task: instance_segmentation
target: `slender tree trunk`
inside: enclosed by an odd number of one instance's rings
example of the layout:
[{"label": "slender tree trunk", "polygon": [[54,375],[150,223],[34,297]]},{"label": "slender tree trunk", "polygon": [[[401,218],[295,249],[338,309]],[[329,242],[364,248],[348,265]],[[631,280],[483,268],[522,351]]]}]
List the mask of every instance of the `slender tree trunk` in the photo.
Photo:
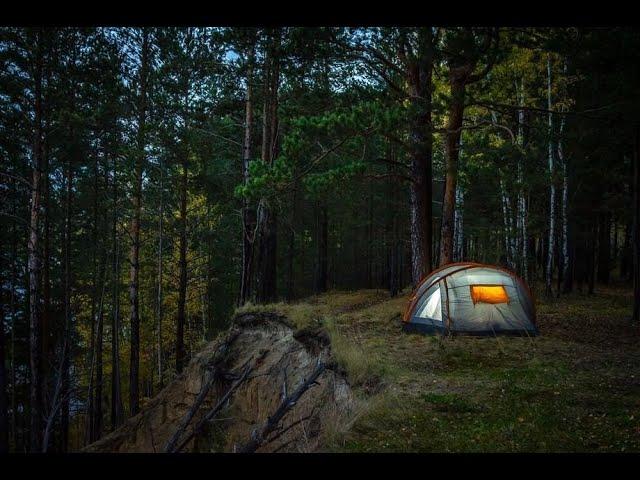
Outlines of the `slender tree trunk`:
[{"label": "slender tree trunk", "polygon": [[432,131],[432,97],[433,87],[432,80],[434,56],[433,35],[431,27],[420,28],[418,33],[419,43],[418,60],[410,65],[407,76],[409,88],[412,116],[410,127],[410,150],[411,166],[410,203],[411,274],[412,285],[416,286],[432,269],[432,238],[433,234],[432,211],[432,150],[433,146]]},{"label": "slender tree trunk", "polygon": [[[248,199],[244,198],[242,209],[242,267],[240,291],[238,304],[241,306],[249,300],[252,296],[251,288],[253,273],[254,246],[256,222],[256,214],[255,209],[250,203]],[[246,186],[249,180],[249,165],[252,156],[253,130],[253,67],[255,56],[255,42],[250,47],[247,63],[244,136],[242,156],[242,166],[243,182]]]},{"label": "slender tree trunk", "polygon": [[99,222],[98,211],[98,159],[96,155],[94,165],[93,196],[92,245],[92,285],[91,308],[91,336],[89,352],[89,381],[87,399],[88,397],[86,417],[85,444],[91,443],[95,440],[94,427],[95,414],[94,409],[94,371],[96,363],[96,349],[95,345],[96,337],[96,325],[97,321],[96,308],[100,287],[100,275],[98,271],[99,242],[98,235],[98,226]]},{"label": "slender tree trunk", "polygon": [[157,318],[156,323],[157,362],[157,368],[159,387],[163,389],[163,357],[162,334],[163,306],[163,236],[164,214],[164,193],[163,172],[164,168],[161,158],[160,163],[160,198],[159,215],[158,262],[157,294],[156,309]]},{"label": "slender tree trunk", "polygon": [[[388,286],[391,297],[397,296],[401,287],[401,277],[400,262],[401,248],[399,226],[399,222],[397,206],[400,202],[399,196],[399,191],[396,187],[395,182],[389,182],[389,188],[390,190],[389,197],[391,201],[388,210],[391,222],[391,243],[389,251],[389,281]],[[395,149],[390,145],[389,152],[389,156],[392,161],[396,161]],[[391,164],[386,166],[391,174],[396,173],[397,169],[396,164]]]},{"label": "slender tree trunk", "polygon": [[568,207],[569,196],[568,159],[565,157],[563,145],[563,136],[565,122],[565,118],[563,117],[560,124],[560,136],[557,147],[557,152],[562,171],[562,206],[561,211],[562,233],[562,252],[561,257],[563,285],[562,286],[562,293],[570,293],[572,281],[571,279],[572,275],[570,269],[572,262],[570,255],[569,242],[569,219],[568,215],[569,205]]},{"label": "slender tree trunk", "polygon": [[502,172],[499,170],[500,180],[500,185],[502,205],[504,230],[504,244],[506,261],[507,265],[510,269],[514,269],[515,265],[515,254],[513,242],[512,211],[511,202],[506,187]]},{"label": "slender tree trunk", "polygon": [[[8,434],[9,430],[8,405],[7,390],[7,378],[5,364],[5,331],[4,314],[0,319],[0,453],[9,453],[9,438]],[[13,295],[11,291],[9,295]]]},{"label": "slender tree trunk", "polygon": [[448,121],[446,129],[445,147],[446,171],[441,230],[440,249],[440,266],[453,262],[453,239],[454,229],[455,195],[457,182],[459,149],[464,108],[465,80],[452,73],[450,77],[451,97],[448,114]]},{"label": "slender tree trunk", "polygon": [[[10,340],[11,346],[10,360],[11,370],[11,429],[14,447],[14,451],[18,451],[17,412],[16,364],[15,347],[15,336],[17,315],[16,308],[16,298],[17,279],[18,275],[17,270],[17,263],[18,259],[17,244],[18,234],[16,230],[16,223],[14,219],[11,225],[12,240],[11,257],[10,297],[9,308],[11,323],[11,336]],[[12,215],[17,218],[16,186],[13,178],[11,182],[12,206]]]},{"label": "slender tree trunk", "polygon": [[[51,318],[51,278],[50,274],[51,270],[50,227],[50,213],[51,207],[50,203],[51,190],[50,186],[49,145],[46,135],[48,130],[46,120],[44,121],[43,160],[44,166],[43,171],[44,197],[43,205],[44,209],[43,248],[43,274],[42,279],[43,297],[42,320],[41,351],[40,357],[41,361],[41,375],[43,380],[42,393],[42,405],[46,406],[48,402],[49,388],[47,381],[49,377],[49,364],[53,360],[50,356]],[[43,116],[46,119],[47,109],[45,105]]]},{"label": "slender tree trunk", "polygon": [[179,226],[180,230],[179,247],[179,267],[180,277],[179,282],[176,342],[175,346],[176,350],[176,372],[181,373],[184,366],[185,356],[184,336],[185,318],[186,291],[187,285],[187,261],[186,257],[187,249],[187,196],[188,162],[188,149],[185,149],[182,165],[182,169],[180,193],[180,217]]},{"label": "slender tree trunk", "polygon": [[139,279],[140,227],[142,203],[142,178],[144,169],[146,140],[145,139],[147,96],[147,81],[149,46],[149,31],[145,28],[142,33],[140,76],[140,91],[138,105],[138,121],[137,146],[134,185],[134,192],[132,198],[133,217],[131,223],[130,235],[132,240],[130,259],[130,283],[129,287],[131,335],[129,389],[129,410],[131,417],[139,412],[139,359],[140,337],[139,296]]},{"label": "slender tree trunk", "polygon": [[633,181],[634,185],[633,210],[633,239],[631,243],[633,250],[633,276],[634,298],[634,304],[633,309],[632,322],[636,324],[640,322],[640,127],[636,126],[635,139],[635,148],[633,162]]},{"label": "slender tree trunk", "polygon": [[113,281],[112,315],[111,318],[111,361],[112,365],[111,376],[111,426],[112,430],[121,424],[123,417],[123,410],[121,390],[119,343],[120,320],[120,314],[119,310],[120,300],[120,280],[119,257],[119,244],[117,232],[118,208],[117,167],[117,160],[114,154],[113,161],[113,208],[112,231],[113,255],[112,263]]},{"label": "slender tree trunk", "polygon": [[[529,267],[528,255],[527,211],[527,203],[525,197],[524,184],[523,157],[525,153],[525,137],[524,133],[525,113],[523,109],[518,109],[518,143],[521,149],[520,155],[518,155],[517,173],[518,177],[518,225],[519,223],[518,235],[520,235],[521,255],[521,273],[526,282],[529,279],[528,265]],[[524,105],[525,97],[524,80],[521,78],[520,89],[520,105]]]},{"label": "slender tree trunk", "polygon": [[100,284],[100,292],[97,316],[96,335],[95,346],[96,350],[95,357],[95,387],[94,408],[92,426],[92,441],[96,441],[102,436],[103,424],[102,398],[103,392],[103,347],[104,325],[104,302],[106,282],[106,268],[107,256],[105,248],[103,243],[100,264],[99,274],[101,279]]},{"label": "slender tree trunk", "polygon": [[[554,254],[555,226],[556,209],[555,205],[556,201],[555,180],[555,171],[553,149],[553,116],[549,112],[548,119],[548,133],[549,137],[548,144],[548,164],[550,184],[549,217],[549,228],[547,256],[545,286],[545,291],[548,296],[552,295],[553,259]],[[551,59],[548,55],[547,62],[547,71],[548,75],[547,90],[548,110],[552,111],[551,90]]]},{"label": "slender tree trunk", "polygon": [[39,452],[41,448],[42,436],[42,407],[41,350],[41,318],[40,295],[41,262],[39,241],[42,171],[43,166],[42,155],[43,128],[42,121],[42,83],[43,55],[43,31],[40,27],[37,33],[36,44],[36,55],[34,63],[34,113],[35,117],[34,126],[33,167],[31,190],[30,219],[30,226],[28,248],[29,302],[30,394],[30,452]]},{"label": "slender tree trunk", "polygon": [[71,388],[70,381],[70,366],[72,355],[72,345],[71,338],[73,332],[72,328],[71,307],[72,282],[71,275],[71,209],[73,186],[73,174],[72,161],[70,158],[67,163],[64,235],[64,325],[62,338],[62,342],[63,347],[62,351],[61,394],[62,398],[61,405],[61,445],[62,451],[67,451],[69,440],[69,427],[70,405]]},{"label": "slender tree trunk", "polygon": [[[453,260],[457,262],[462,261],[463,257],[464,234],[463,229],[464,201],[464,191],[459,181],[456,186],[455,195],[454,225]],[[462,136],[459,143],[459,158],[462,159]]]}]

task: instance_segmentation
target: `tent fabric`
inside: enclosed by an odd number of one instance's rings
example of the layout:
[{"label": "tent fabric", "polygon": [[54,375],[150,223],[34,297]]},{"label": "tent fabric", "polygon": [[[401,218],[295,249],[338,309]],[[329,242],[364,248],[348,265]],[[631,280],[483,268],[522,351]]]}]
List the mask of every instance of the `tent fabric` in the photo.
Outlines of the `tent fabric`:
[{"label": "tent fabric", "polygon": [[403,318],[405,329],[421,331],[425,333],[461,333],[473,335],[491,335],[501,333],[531,335],[536,335],[534,304],[529,290],[525,283],[512,272],[502,268],[474,263],[449,264],[434,272],[422,281],[416,289]]}]

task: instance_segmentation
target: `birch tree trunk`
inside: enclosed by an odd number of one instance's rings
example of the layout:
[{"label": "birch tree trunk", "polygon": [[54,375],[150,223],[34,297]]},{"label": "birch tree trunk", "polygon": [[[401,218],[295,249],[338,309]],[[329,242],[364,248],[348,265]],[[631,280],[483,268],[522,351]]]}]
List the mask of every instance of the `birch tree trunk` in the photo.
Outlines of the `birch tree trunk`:
[{"label": "birch tree trunk", "polygon": [[515,266],[515,256],[516,258],[515,246],[513,240],[513,226],[511,201],[506,186],[502,171],[499,171],[500,179],[501,200],[503,213],[504,237],[504,244],[506,261],[509,268],[514,270]]},{"label": "birch tree trunk", "polygon": [[552,79],[551,77],[552,71],[550,54],[547,58],[547,104],[549,112],[548,117],[548,165],[550,186],[549,209],[549,226],[545,284],[545,291],[548,296],[552,295],[553,262],[555,242],[555,223],[556,211],[555,204],[556,200],[555,181],[555,171],[553,149],[553,117],[551,112],[552,108],[551,91]]},{"label": "birch tree trunk", "polygon": [[[524,121],[525,123],[524,113],[524,109],[518,109],[518,141],[521,151],[518,157],[517,171],[518,179],[518,233],[520,241],[522,263],[521,273],[526,282],[529,278],[528,269],[528,243],[527,220],[527,207],[524,189],[523,166],[523,156],[525,152]],[[521,78],[520,88],[519,103],[524,106],[525,97],[524,86],[524,80]]]},{"label": "birch tree trunk", "polygon": [[[464,205],[464,191],[459,181],[456,186],[455,199],[454,226],[454,248],[453,257],[454,261],[459,262],[463,260],[464,250],[463,248],[464,244],[463,223]],[[459,155],[462,159],[462,138],[461,136],[459,147]]]},{"label": "birch tree trunk", "polygon": [[568,173],[567,158],[565,157],[563,145],[563,137],[565,122],[564,116],[560,123],[557,150],[558,159],[561,167],[562,179],[562,189],[561,198],[562,202],[561,213],[562,233],[561,258],[563,285],[562,288],[563,293],[569,293],[571,282],[570,266],[571,262],[569,251],[569,236],[568,213]]}]

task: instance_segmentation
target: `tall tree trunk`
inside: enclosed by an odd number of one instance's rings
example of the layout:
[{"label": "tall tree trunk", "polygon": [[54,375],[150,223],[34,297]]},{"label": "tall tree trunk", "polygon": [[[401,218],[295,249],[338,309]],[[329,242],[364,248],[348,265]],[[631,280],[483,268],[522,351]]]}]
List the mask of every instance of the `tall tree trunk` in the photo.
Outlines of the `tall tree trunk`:
[{"label": "tall tree trunk", "polygon": [[64,234],[64,324],[62,339],[62,351],[61,394],[62,398],[61,405],[61,439],[60,439],[62,451],[67,451],[69,440],[69,427],[70,405],[71,388],[70,381],[70,366],[72,355],[72,344],[71,291],[72,287],[71,270],[71,209],[73,186],[73,171],[71,158],[69,158],[67,165]]},{"label": "tall tree trunk", "polygon": [[[16,308],[16,293],[18,273],[17,268],[18,257],[17,246],[18,233],[16,227],[16,221],[14,220],[11,225],[11,236],[12,240],[11,255],[10,299],[9,304],[9,309],[11,321],[11,335],[10,339],[11,349],[10,357],[11,373],[11,429],[14,447],[14,451],[18,451],[17,412],[16,364],[15,347],[15,336],[17,315]],[[13,219],[17,218],[16,184],[15,179],[11,179],[12,208]]]},{"label": "tall tree trunk", "polygon": [[114,154],[113,161],[113,208],[112,231],[113,255],[112,261],[113,283],[112,311],[111,322],[111,361],[112,365],[111,376],[111,427],[113,431],[123,421],[123,410],[121,390],[120,363],[119,345],[120,315],[119,309],[120,303],[120,279],[119,256],[119,244],[117,231],[118,209],[117,168],[117,158]]},{"label": "tall tree trunk", "polygon": [[419,29],[418,36],[419,42],[417,60],[409,65],[407,75],[410,97],[412,117],[410,123],[410,156],[411,160],[410,211],[411,267],[411,282],[415,287],[431,270],[433,265],[432,256],[432,152],[433,144],[432,131],[432,97],[433,87],[432,80],[434,56],[433,33],[430,27]]},{"label": "tall tree trunk", "polygon": [[[247,302],[252,296],[251,286],[252,286],[255,233],[256,223],[256,214],[255,209],[250,203],[248,199],[244,198],[242,209],[242,266],[240,290],[238,303],[240,306]],[[252,156],[253,130],[253,66],[255,58],[255,38],[250,47],[247,63],[245,108],[244,137],[242,156],[242,168],[243,182],[246,186],[249,180],[249,165]]]},{"label": "tall tree trunk", "polygon": [[445,148],[446,172],[442,216],[440,247],[440,266],[453,262],[453,239],[454,229],[455,195],[457,183],[459,148],[464,109],[465,79],[451,71],[450,76],[451,98],[448,111],[448,122],[446,128]]},{"label": "tall tree trunk", "polygon": [[[277,252],[277,226],[276,213],[273,205],[264,198],[259,203],[257,216],[258,228],[258,269],[256,281],[256,302],[261,303],[273,302],[277,296],[276,256]],[[265,59],[265,97],[263,115],[262,159],[267,165],[272,165],[277,153],[278,145],[279,129],[277,112],[280,77],[280,66],[279,55],[281,31],[275,29],[269,42]]]},{"label": "tall tree trunk", "polygon": [[[521,256],[521,273],[526,282],[530,279],[528,269],[529,265],[528,256],[527,210],[527,204],[525,196],[524,185],[523,158],[525,151],[525,137],[524,133],[525,115],[524,109],[518,109],[518,143],[521,149],[520,155],[518,155],[517,171],[518,181],[518,202],[517,207],[518,225],[518,235],[520,236]],[[524,105],[525,98],[524,79],[521,79],[519,101],[520,105]]]},{"label": "tall tree trunk", "polygon": [[[397,206],[400,202],[399,195],[399,191],[396,187],[395,182],[389,181],[389,191],[390,205],[388,209],[388,216],[390,216],[391,238],[391,244],[389,250],[389,279],[388,286],[391,297],[395,297],[399,293],[401,286],[401,278],[400,261],[401,249],[398,212],[397,211]],[[391,145],[389,148],[389,157],[394,163],[396,160],[395,149]],[[389,173],[393,174],[397,173],[397,165],[388,163],[387,168]]]},{"label": "tall tree trunk", "polygon": [[42,115],[43,108],[42,93],[43,45],[43,29],[39,28],[36,35],[36,55],[34,61],[34,127],[33,166],[31,189],[30,220],[30,226],[28,248],[29,303],[30,392],[30,452],[37,452],[41,450],[42,432],[42,402],[41,355],[41,322],[40,289],[41,263],[39,240],[42,172],[43,165],[42,158],[43,154],[42,149],[43,132]]},{"label": "tall tree trunk", "polygon": [[551,112],[552,108],[551,93],[551,59],[549,54],[547,61],[547,71],[548,75],[547,88],[547,98],[549,114],[548,115],[548,133],[549,137],[548,144],[548,164],[550,184],[549,217],[549,226],[547,255],[545,285],[545,293],[550,296],[552,292],[553,265],[555,232],[556,203],[555,178],[555,171],[553,149],[553,117]]},{"label": "tall tree trunk", "polygon": [[96,337],[96,325],[97,321],[96,308],[100,287],[100,276],[98,270],[99,243],[98,234],[98,226],[99,222],[98,209],[98,159],[96,155],[94,163],[93,196],[92,244],[92,285],[91,308],[91,332],[89,354],[89,378],[88,387],[85,438],[85,444],[91,443],[95,440],[94,429],[94,371],[96,363],[96,349],[95,345]]},{"label": "tall tree trunk", "polygon": [[[458,262],[462,261],[463,257],[464,234],[463,229],[464,201],[464,191],[459,181],[456,186],[455,195],[454,226],[453,258],[453,260]],[[462,158],[462,138],[461,136],[459,147],[459,157]]]},{"label": "tall tree trunk", "polygon": [[[91,434],[92,432],[92,441],[98,440],[102,436],[103,424],[102,398],[103,392],[103,348],[104,326],[104,303],[106,283],[106,275],[107,253],[104,241],[102,241],[101,246],[99,272],[99,298],[97,314],[95,348],[96,348],[95,357],[95,384],[93,408],[94,407]],[[101,218],[100,223],[103,234],[106,235],[106,222]]]},{"label": "tall tree trunk", "polygon": [[503,214],[504,234],[504,241],[505,255],[507,266],[511,269],[515,269],[515,252],[513,239],[512,210],[510,197],[506,187],[506,183],[503,177],[503,173],[499,169],[500,182],[499,180],[500,186]]},{"label": "tall tree trunk", "polygon": [[560,124],[560,136],[557,147],[557,152],[562,171],[562,204],[561,211],[562,233],[562,251],[561,258],[563,283],[562,284],[562,293],[566,294],[570,293],[572,284],[572,274],[571,270],[572,260],[569,245],[569,217],[568,213],[569,209],[568,203],[569,199],[569,188],[568,159],[565,157],[563,145],[563,136],[565,122],[565,118],[563,117]]},{"label": "tall tree trunk", "polygon": [[[8,405],[7,390],[7,378],[5,364],[5,331],[4,314],[0,319],[0,453],[9,453],[9,438],[8,434],[9,430]],[[14,295],[11,291],[9,295]]]},{"label": "tall tree trunk", "polygon": [[634,302],[632,318],[632,322],[636,324],[640,321],[640,127],[636,126],[635,139],[635,148],[633,162],[633,182],[634,186],[633,209],[633,239],[631,243],[633,251],[633,274]]},{"label": "tall tree trunk", "polygon": [[176,372],[181,373],[184,366],[185,356],[184,336],[185,318],[186,291],[187,285],[187,261],[186,257],[187,249],[187,201],[188,157],[188,149],[185,149],[182,165],[182,169],[180,193],[180,215],[179,226],[180,230],[179,245],[179,281],[177,323],[176,340],[175,346],[176,352]]},{"label": "tall tree trunk", "polygon": [[51,194],[50,189],[49,143],[46,136],[48,131],[46,118],[47,110],[46,105],[43,112],[44,133],[43,146],[43,182],[44,192],[43,207],[44,220],[43,237],[43,274],[42,276],[43,290],[42,325],[41,344],[41,352],[40,356],[41,364],[41,375],[43,379],[42,394],[42,405],[46,406],[48,402],[49,390],[47,380],[49,377],[49,364],[54,359],[50,357],[51,331],[51,271],[50,226]]},{"label": "tall tree trunk", "polygon": [[157,319],[156,324],[157,361],[157,370],[160,390],[163,388],[163,356],[162,333],[163,307],[163,236],[164,214],[164,197],[163,168],[162,159],[160,159],[160,196],[159,217],[158,221],[159,225],[158,252],[158,266],[157,287],[156,310]]},{"label": "tall tree trunk", "polygon": [[130,235],[132,240],[130,256],[130,283],[129,287],[131,335],[129,389],[129,411],[132,416],[139,412],[139,356],[140,340],[139,293],[139,278],[140,228],[142,201],[142,179],[144,170],[146,138],[145,134],[147,101],[147,80],[149,49],[149,31],[144,27],[142,34],[140,75],[140,90],[138,102],[138,122],[137,145],[134,186],[134,192],[132,198],[133,217],[131,223]]}]

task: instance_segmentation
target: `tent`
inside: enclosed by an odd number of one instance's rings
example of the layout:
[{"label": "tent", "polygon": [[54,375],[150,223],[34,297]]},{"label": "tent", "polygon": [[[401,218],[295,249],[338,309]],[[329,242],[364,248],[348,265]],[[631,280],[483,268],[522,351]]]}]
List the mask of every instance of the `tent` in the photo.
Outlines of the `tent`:
[{"label": "tent", "polygon": [[537,335],[538,331],[535,325],[535,308],[530,289],[516,274],[501,267],[468,262],[449,264],[430,273],[415,289],[403,318],[403,330],[430,334],[438,333],[447,334],[484,335],[506,334],[527,335]]}]

